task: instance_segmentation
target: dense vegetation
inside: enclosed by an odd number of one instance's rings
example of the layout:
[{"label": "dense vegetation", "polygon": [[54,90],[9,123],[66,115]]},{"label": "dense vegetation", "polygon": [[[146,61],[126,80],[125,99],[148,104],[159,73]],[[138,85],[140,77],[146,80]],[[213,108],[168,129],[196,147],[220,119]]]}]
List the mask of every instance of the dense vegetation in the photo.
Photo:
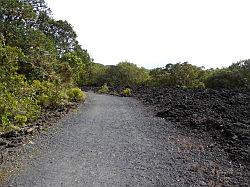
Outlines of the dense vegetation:
[{"label": "dense vegetation", "polygon": [[0,94],[0,131],[7,131],[21,127],[31,122],[39,117],[43,108],[53,108],[67,104],[70,101],[76,101],[83,100],[85,96],[80,89],[75,86],[82,84],[83,78],[89,65],[92,61],[87,51],[81,48],[77,41],[77,36],[71,25],[67,21],[55,20],[51,17],[51,11],[43,0],[1,0],[0,3]]},{"label": "dense vegetation", "polygon": [[121,62],[116,65],[110,65],[106,66],[101,64],[92,63],[90,68],[89,70],[89,74],[88,81],[86,81],[86,85],[91,86],[100,86],[105,84],[106,83],[110,86],[133,86],[140,85],[146,82],[149,78],[149,71],[144,68],[140,68],[135,64],[124,61],[126,62]]},{"label": "dense vegetation", "polygon": [[168,64],[163,68],[157,68],[150,70],[145,70],[147,69],[137,67],[136,65],[128,62],[122,62],[115,66],[106,66],[99,64],[91,64],[90,75],[87,83],[85,84],[92,86],[100,86],[106,83],[111,87],[115,87],[119,86],[126,87],[135,87],[141,85],[152,87],[174,87],[191,88],[189,89],[198,88],[214,88],[212,89],[223,88],[231,89],[238,88],[245,88],[250,87],[250,59],[249,60],[245,60],[232,64],[229,68],[216,69],[212,69],[206,70],[203,68],[192,65],[187,62],[181,63],[172,64]]},{"label": "dense vegetation", "polygon": [[186,62],[182,63],[172,64],[168,64],[165,68],[161,68],[155,69],[150,72],[151,80],[149,84],[158,86],[160,85],[176,87],[197,88],[239,88],[246,87],[250,85],[250,60],[245,60],[236,63],[227,68],[217,69],[212,69],[206,70],[202,68],[192,65]]}]

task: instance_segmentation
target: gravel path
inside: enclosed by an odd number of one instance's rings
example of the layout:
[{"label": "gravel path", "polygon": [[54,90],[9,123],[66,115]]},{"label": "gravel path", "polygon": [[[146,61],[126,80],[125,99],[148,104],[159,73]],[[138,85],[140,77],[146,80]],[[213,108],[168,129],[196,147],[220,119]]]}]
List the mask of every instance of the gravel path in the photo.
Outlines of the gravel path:
[{"label": "gravel path", "polygon": [[[20,169],[16,171],[5,186],[40,186],[44,187],[49,186],[126,186],[209,186],[222,185],[226,186],[231,183],[230,175],[235,177],[233,167],[231,172],[225,172],[228,168],[232,167],[223,152],[214,148],[209,148],[202,140],[189,137],[180,134],[173,124],[167,122],[161,118],[156,118],[141,105],[137,100],[130,98],[124,98],[88,93],[88,99],[85,104],[80,105],[77,111],[66,116],[47,132],[38,136],[32,143],[25,146],[25,151],[20,157],[22,164]],[[234,179],[235,184],[240,181]]]}]

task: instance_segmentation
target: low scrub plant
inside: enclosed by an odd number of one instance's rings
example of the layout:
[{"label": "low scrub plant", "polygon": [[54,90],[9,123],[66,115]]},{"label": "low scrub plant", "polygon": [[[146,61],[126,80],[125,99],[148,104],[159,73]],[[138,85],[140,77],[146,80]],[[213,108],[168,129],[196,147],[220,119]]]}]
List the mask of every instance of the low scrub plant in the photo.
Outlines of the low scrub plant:
[{"label": "low scrub plant", "polygon": [[106,83],[102,86],[101,87],[98,91],[98,93],[103,94],[105,94],[109,92],[109,88]]},{"label": "low scrub plant", "polygon": [[82,90],[78,88],[72,88],[70,89],[66,92],[69,99],[69,101],[75,102],[84,101],[86,98],[86,96]]},{"label": "low scrub plant", "polygon": [[44,107],[48,107],[50,105],[50,101],[49,96],[43,93],[39,96],[38,97],[38,104]]},{"label": "low scrub plant", "polygon": [[17,114],[14,118],[15,124],[17,124],[19,126],[25,126],[25,125],[28,120],[27,116],[18,114],[18,116]]},{"label": "low scrub plant", "polygon": [[43,107],[55,108],[56,107],[65,105],[68,101],[68,97],[66,93],[65,94],[66,90],[61,86],[58,85],[58,84],[46,81],[41,82],[37,80],[34,80],[32,86],[35,88],[36,92],[35,94],[39,104],[40,105]]},{"label": "low scrub plant", "polygon": [[132,93],[132,89],[128,88],[124,88],[126,89],[122,90],[121,94],[126,97],[131,97]]},{"label": "low scrub plant", "polygon": [[9,93],[1,94],[0,101],[0,131],[7,131],[15,129],[14,127],[22,127],[36,119],[40,116],[41,108],[38,104],[34,98],[26,96],[20,96]]}]

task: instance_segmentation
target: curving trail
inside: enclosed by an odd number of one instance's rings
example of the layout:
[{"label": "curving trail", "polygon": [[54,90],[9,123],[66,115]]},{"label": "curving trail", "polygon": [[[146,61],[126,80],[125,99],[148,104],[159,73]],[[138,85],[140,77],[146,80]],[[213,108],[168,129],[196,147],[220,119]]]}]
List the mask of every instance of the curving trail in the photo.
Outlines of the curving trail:
[{"label": "curving trail", "polygon": [[22,155],[22,168],[12,176],[6,186],[39,186],[43,187],[48,186],[154,186],[190,186],[191,184],[195,186],[202,186],[207,184],[204,178],[199,172],[194,173],[190,172],[190,162],[206,160],[207,156],[200,152],[199,155],[181,150],[181,146],[176,144],[175,137],[179,134],[173,125],[160,118],[156,118],[143,107],[137,100],[130,98],[124,98],[88,93],[88,99],[85,104],[80,105],[77,112],[68,115],[58,122],[56,127],[51,128],[49,132],[36,138],[34,145],[26,145],[27,155]]}]

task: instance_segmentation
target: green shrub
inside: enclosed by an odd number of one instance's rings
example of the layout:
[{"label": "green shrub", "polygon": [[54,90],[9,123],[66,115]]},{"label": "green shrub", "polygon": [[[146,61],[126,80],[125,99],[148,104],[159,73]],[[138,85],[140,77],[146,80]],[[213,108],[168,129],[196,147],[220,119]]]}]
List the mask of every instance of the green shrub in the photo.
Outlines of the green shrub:
[{"label": "green shrub", "polygon": [[43,93],[39,96],[38,97],[38,104],[44,107],[46,107],[50,106],[50,101],[49,96]]},{"label": "green shrub", "polygon": [[238,71],[242,78],[244,78],[246,85],[246,87],[250,88],[250,59],[246,59],[248,60],[242,60],[236,63],[234,63],[230,66],[229,67],[230,70],[234,71]]},{"label": "green shrub", "polygon": [[82,89],[76,88],[72,88],[70,89],[66,92],[69,99],[69,101],[75,102],[80,101],[82,101],[86,99],[86,96],[83,91],[80,90]]},{"label": "green shrub", "polygon": [[126,97],[130,97],[132,94],[132,90],[129,88],[125,88],[127,89],[122,90],[121,94]]},{"label": "green shrub", "polygon": [[98,90],[98,93],[103,94],[105,94],[109,92],[109,88],[106,83]]},{"label": "green shrub", "polygon": [[205,83],[206,83],[206,87],[211,88],[225,88],[229,89],[234,88],[246,87],[247,83],[247,80],[237,71],[233,71],[226,69],[224,70],[222,70],[214,72],[210,77],[208,77]]},{"label": "green shrub", "polygon": [[44,107],[55,107],[62,106],[66,104],[68,100],[68,97],[64,88],[63,87],[58,85],[58,83],[53,83],[46,81],[41,82],[37,80],[35,80],[32,85],[34,88],[36,92],[35,94],[39,104]]},{"label": "green shrub", "polygon": [[1,117],[1,122],[3,127],[9,126],[11,123],[9,119],[8,118],[7,114],[5,113],[6,114],[2,114]]},{"label": "green shrub", "polygon": [[116,65],[117,66],[111,65],[113,66],[107,66],[107,69],[105,75],[102,76],[106,77],[103,79],[110,84],[108,85],[115,86],[125,86],[132,87],[143,84],[144,83],[150,78],[149,75],[149,71],[144,68],[141,68],[139,67],[135,64],[125,61],[126,62],[121,62]]},{"label": "green shrub", "polygon": [[193,87],[190,88],[202,89],[205,89],[205,83],[201,82],[197,82]]},{"label": "green shrub", "polygon": [[56,90],[58,91],[53,91],[51,95],[49,97],[50,102],[50,106],[54,108],[56,107],[63,106],[67,103],[69,99],[68,95],[65,94],[63,89],[62,91]]},{"label": "green shrub", "polygon": [[14,117],[15,124],[17,124],[19,126],[25,126],[25,125],[28,120],[28,119],[25,115],[21,115],[19,114]]},{"label": "green shrub", "polygon": [[69,100],[69,98],[66,92],[68,90],[63,90],[59,92],[58,99],[60,104],[63,105],[67,104]]},{"label": "green shrub", "polygon": [[1,94],[0,92],[1,97],[0,98],[0,131],[6,131],[15,129],[15,127],[23,126],[32,121],[36,119],[40,116],[40,112],[41,108],[40,107],[37,103],[32,97],[15,95],[15,94],[7,92],[8,93]]}]

